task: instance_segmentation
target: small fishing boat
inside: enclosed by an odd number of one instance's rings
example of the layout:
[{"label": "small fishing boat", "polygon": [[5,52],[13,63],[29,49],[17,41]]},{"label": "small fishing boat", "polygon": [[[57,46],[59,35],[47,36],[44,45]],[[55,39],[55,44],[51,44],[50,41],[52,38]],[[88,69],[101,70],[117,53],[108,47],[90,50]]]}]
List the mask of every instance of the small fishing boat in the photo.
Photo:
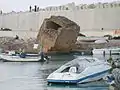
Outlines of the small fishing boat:
[{"label": "small fishing boat", "polygon": [[71,84],[84,83],[94,81],[100,80],[101,79],[105,76],[109,74],[109,70],[111,69],[111,66],[106,62],[101,61],[96,58],[90,57],[79,57],[69,62],[62,66],[58,69],[52,73],[47,77],[47,80],[48,84],[51,83],[67,83]]},{"label": "small fishing boat", "polygon": [[5,55],[1,55],[2,60],[6,62],[37,62],[41,60],[41,58],[39,57],[30,57],[22,58],[19,56],[15,56]]},{"label": "small fishing boat", "polygon": [[0,54],[0,58],[5,62],[35,62],[46,61],[51,57],[46,56],[42,57],[41,56],[40,54],[16,54],[13,52],[9,52],[8,54],[4,53]]}]

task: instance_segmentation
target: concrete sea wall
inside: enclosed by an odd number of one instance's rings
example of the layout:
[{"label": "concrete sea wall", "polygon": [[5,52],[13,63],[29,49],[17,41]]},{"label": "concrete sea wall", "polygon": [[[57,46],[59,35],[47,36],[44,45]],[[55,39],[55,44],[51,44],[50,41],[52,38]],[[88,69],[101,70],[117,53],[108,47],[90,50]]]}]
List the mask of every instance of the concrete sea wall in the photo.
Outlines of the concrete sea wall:
[{"label": "concrete sea wall", "polygon": [[[60,16],[64,16],[71,20],[75,22],[80,26],[81,30],[82,33],[87,35],[90,36],[94,35],[99,36],[105,35],[107,34],[111,34],[113,35],[114,30],[118,29],[119,31],[120,27],[120,17],[119,19],[120,13],[120,8],[119,3],[117,4],[97,4],[95,8],[88,8],[89,7],[84,5],[80,6],[81,5],[75,6],[73,2],[72,4],[67,4],[67,11],[65,7],[66,6],[56,7],[49,7],[45,9],[41,10],[40,10],[37,12],[28,12],[30,11],[22,12],[15,12],[3,14],[0,15],[0,28],[9,28],[13,30],[14,31],[24,32],[28,31],[28,34],[33,32],[36,33],[37,33],[42,23],[45,18],[49,18],[51,15]],[[90,7],[90,5],[88,6]]]},{"label": "concrete sea wall", "polygon": [[38,33],[37,32],[27,31],[21,32],[23,31],[0,31],[0,37],[15,37],[16,35],[20,36],[18,37],[22,39],[26,39],[26,40],[30,38],[36,38]]}]

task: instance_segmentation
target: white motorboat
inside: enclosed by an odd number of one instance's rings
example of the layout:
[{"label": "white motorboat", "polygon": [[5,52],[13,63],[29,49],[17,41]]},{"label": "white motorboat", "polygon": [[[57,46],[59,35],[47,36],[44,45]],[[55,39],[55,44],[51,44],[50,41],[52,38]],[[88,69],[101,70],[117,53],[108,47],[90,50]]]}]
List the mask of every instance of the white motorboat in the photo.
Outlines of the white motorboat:
[{"label": "white motorboat", "polygon": [[79,57],[69,62],[62,66],[58,69],[49,75],[47,78],[48,83],[70,83],[75,84],[80,83],[84,83],[98,80],[103,78],[104,76],[109,74],[109,70],[111,69],[111,66],[106,62],[101,61],[96,58],[88,57]]},{"label": "white motorboat", "polygon": [[37,62],[42,61],[46,61],[51,57],[46,56],[45,55],[42,59],[40,54],[26,54],[24,55],[20,54],[16,54],[12,51],[11,50],[8,54],[4,53],[2,53],[1,52],[0,57],[3,61],[10,62]]},{"label": "white motorboat", "polygon": [[93,49],[92,51],[93,55],[102,54],[100,55],[108,54],[106,55],[115,54],[120,54],[120,48],[103,48],[101,49]]},{"label": "white motorboat", "polygon": [[110,53],[109,49],[104,48],[102,49],[93,49],[92,51],[93,55],[97,55],[98,54],[102,55],[106,54],[110,54]]},{"label": "white motorboat", "polygon": [[[22,58],[18,55],[15,55],[11,56],[13,55],[2,54],[1,57],[2,60],[6,62],[37,62],[42,61],[40,56],[38,57],[28,57]],[[46,60],[46,59],[47,58],[43,59]]]}]

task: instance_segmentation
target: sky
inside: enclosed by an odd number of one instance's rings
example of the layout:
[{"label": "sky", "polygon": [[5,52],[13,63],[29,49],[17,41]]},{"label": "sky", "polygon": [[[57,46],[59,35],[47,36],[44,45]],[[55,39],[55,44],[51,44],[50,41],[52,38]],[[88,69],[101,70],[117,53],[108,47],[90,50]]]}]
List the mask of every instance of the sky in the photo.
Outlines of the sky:
[{"label": "sky", "polygon": [[[47,7],[50,6],[55,6],[64,5],[68,3],[75,2],[76,5],[83,3],[89,4],[90,3],[105,2],[111,2],[116,0],[113,0],[0,0],[0,9],[4,12],[9,12],[14,11],[19,12],[20,11],[24,11],[28,10],[30,5],[31,5],[33,8],[35,4],[36,5],[40,7],[41,8]],[[116,1],[120,1],[120,0],[118,0]]]}]

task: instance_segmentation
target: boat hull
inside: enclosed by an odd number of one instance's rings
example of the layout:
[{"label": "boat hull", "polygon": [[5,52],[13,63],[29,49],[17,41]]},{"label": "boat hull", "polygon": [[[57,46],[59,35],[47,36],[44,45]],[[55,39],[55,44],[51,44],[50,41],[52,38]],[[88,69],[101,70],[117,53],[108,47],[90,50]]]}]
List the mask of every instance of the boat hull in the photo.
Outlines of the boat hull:
[{"label": "boat hull", "polygon": [[109,70],[105,70],[107,71],[104,71],[97,73],[84,77],[74,80],[61,80],[57,79],[59,80],[55,79],[57,80],[53,79],[49,79],[47,80],[49,84],[50,83],[67,83],[72,84],[76,84],[80,83],[78,84],[86,83],[94,81],[97,81],[101,79],[105,76],[108,75]]},{"label": "boat hull", "polygon": [[40,55],[39,57],[29,57],[29,56],[24,58],[20,58],[22,57],[16,55],[16,56],[7,55],[3,54],[5,55],[1,55],[1,59],[5,62],[36,62],[45,61],[47,59],[41,60],[41,59]]},{"label": "boat hull", "polygon": [[49,75],[47,79],[48,83],[67,83],[71,84],[84,83],[95,81],[102,79],[104,76],[108,75],[111,68],[110,64],[106,62],[101,61],[95,58],[91,58],[93,57],[89,58],[86,57],[80,58],[79,57],[65,64]]}]

